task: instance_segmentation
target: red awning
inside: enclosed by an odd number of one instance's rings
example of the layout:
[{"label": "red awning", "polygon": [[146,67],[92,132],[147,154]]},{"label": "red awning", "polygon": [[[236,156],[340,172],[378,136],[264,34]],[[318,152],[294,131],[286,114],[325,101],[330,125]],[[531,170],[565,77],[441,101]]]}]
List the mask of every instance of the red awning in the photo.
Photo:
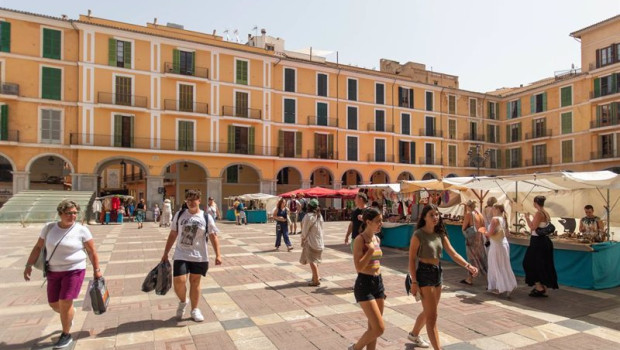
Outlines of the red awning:
[{"label": "red awning", "polygon": [[358,191],[357,189],[350,190],[346,189],[337,190],[320,187],[312,187],[314,188],[300,189],[296,190],[287,192],[280,195],[280,197],[287,198],[291,197],[293,194],[297,195],[301,193],[306,197],[313,198],[354,198]]}]

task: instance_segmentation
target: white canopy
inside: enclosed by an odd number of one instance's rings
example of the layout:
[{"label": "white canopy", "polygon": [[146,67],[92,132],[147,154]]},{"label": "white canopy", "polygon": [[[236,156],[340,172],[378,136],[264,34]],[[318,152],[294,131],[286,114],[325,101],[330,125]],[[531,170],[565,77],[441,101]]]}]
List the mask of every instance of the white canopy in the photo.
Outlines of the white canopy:
[{"label": "white canopy", "polygon": [[389,184],[376,184],[358,185],[354,187],[359,188],[380,188],[385,189],[389,188],[390,190],[394,192],[399,193],[401,189],[400,183],[391,183]]},{"label": "white canopy", "polygon": [[229,200],[233,200],[238,198],[244,201],[256,200],[261,202],[265,204],[265,209],[268,213],[272,212],[275,208],[277,204],[279,197],[277,196],[261,193],[257,193],[253,194],[246,194],[235,196],[230,196],[223,199]]}]

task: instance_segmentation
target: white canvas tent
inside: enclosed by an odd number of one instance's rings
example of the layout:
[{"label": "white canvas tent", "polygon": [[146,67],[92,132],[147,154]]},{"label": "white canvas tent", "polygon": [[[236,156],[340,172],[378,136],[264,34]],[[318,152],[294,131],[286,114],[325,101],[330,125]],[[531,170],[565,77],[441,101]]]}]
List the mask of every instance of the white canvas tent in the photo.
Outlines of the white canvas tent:
[{"label": "white canvas tent", "polygon": [[264,203],[266,212],[271,214],[275,208],[277,204],[279,197],[277,196],[261,193],[256,193],[252,194],[246,194],[224,198],[227,200],[233,200],[236,198],[246,201],[255,200]]}]

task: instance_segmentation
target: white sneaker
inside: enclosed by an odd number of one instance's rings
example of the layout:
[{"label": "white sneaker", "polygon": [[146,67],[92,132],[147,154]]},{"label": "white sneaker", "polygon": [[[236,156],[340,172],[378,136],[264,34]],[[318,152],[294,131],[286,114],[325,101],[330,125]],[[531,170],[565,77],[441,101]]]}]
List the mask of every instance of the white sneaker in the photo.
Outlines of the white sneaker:
[{"label": "white sneaker", "polygon": [[354,348],[355,344],[351,344],[347,349],[348,350],[354,350]]},{"label": "white sneaker", "polygon": [[424,339],[419,336],[415,336],[411,333],[408,334],[408,339],[413,342],[415,348],[416,347],[425,348],[429,348],[430,344],[424,340]]},{"label": "white sneaker", "polygon": [[191,311],[191,315],[192,319],[196,322],[200,322],[204,321],[204,317],[202,314],[200,309],[196,308]]},{"label": "white sneaker", "polygon": [[185,313],[186,305],[187,307],[187,302],[179,302],[176,312],[176,316],[178,319],[182,319]]}]

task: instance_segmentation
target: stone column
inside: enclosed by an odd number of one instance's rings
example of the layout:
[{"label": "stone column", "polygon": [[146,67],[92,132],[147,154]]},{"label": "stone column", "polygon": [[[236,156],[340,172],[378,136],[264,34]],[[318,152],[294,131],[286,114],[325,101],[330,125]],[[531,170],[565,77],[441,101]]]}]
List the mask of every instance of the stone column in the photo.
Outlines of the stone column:
[{"label": "stone column", "polygon": [[[340,209],[342,206],[342,199],[340,198],[334,198],[333,201],[334,208]],[[342,181],[340,180],[333,180],[333,189],[338,190],[342,188]]]},{"label": "stone column", "polygon": [[12,171],[13,177],[13,195],[15,195],[24,190],[28,190],[29,188],[29,176],[30,172],[20,171]]},{"label": "stone column", "polygon": [[265,194],[276,195],[277,191],[276,192],[276,187],[277,181],[275,180],[269,180],[271,179],[265,180],[261,179],[260,182],[260,192]]},{"label": "stone column", "polygon": [[206,185],[207,190],[206,197],[202,202],[206,205],[208,202],[208,197],[212,197],[216,203],[218,207],[222,212],[222,215],[226,216],[223,208],[222,197],[222,177],[207,177],[206,179],[207,187]]},{"label": "stone column", "polygon": [[302,189],[306,189],[311,187],[311,184],[310,179],[302,179],[301,187]]},{"label": "stone column", "polygon": [[94,174],[79,174],[73,173],[69,175],[71,175],[72,179],[73,190],[78,191],[82,191],[97,192],[97,183],[98,175]]},{"label": "stone column", "polygon": [[146,220],[153,220],[153,210],[154,204],[158,204],[161,210],[163,203],[164,195],[163,193],[159,193],[159,189],[164,187],[164,176],[146,176]]}]

